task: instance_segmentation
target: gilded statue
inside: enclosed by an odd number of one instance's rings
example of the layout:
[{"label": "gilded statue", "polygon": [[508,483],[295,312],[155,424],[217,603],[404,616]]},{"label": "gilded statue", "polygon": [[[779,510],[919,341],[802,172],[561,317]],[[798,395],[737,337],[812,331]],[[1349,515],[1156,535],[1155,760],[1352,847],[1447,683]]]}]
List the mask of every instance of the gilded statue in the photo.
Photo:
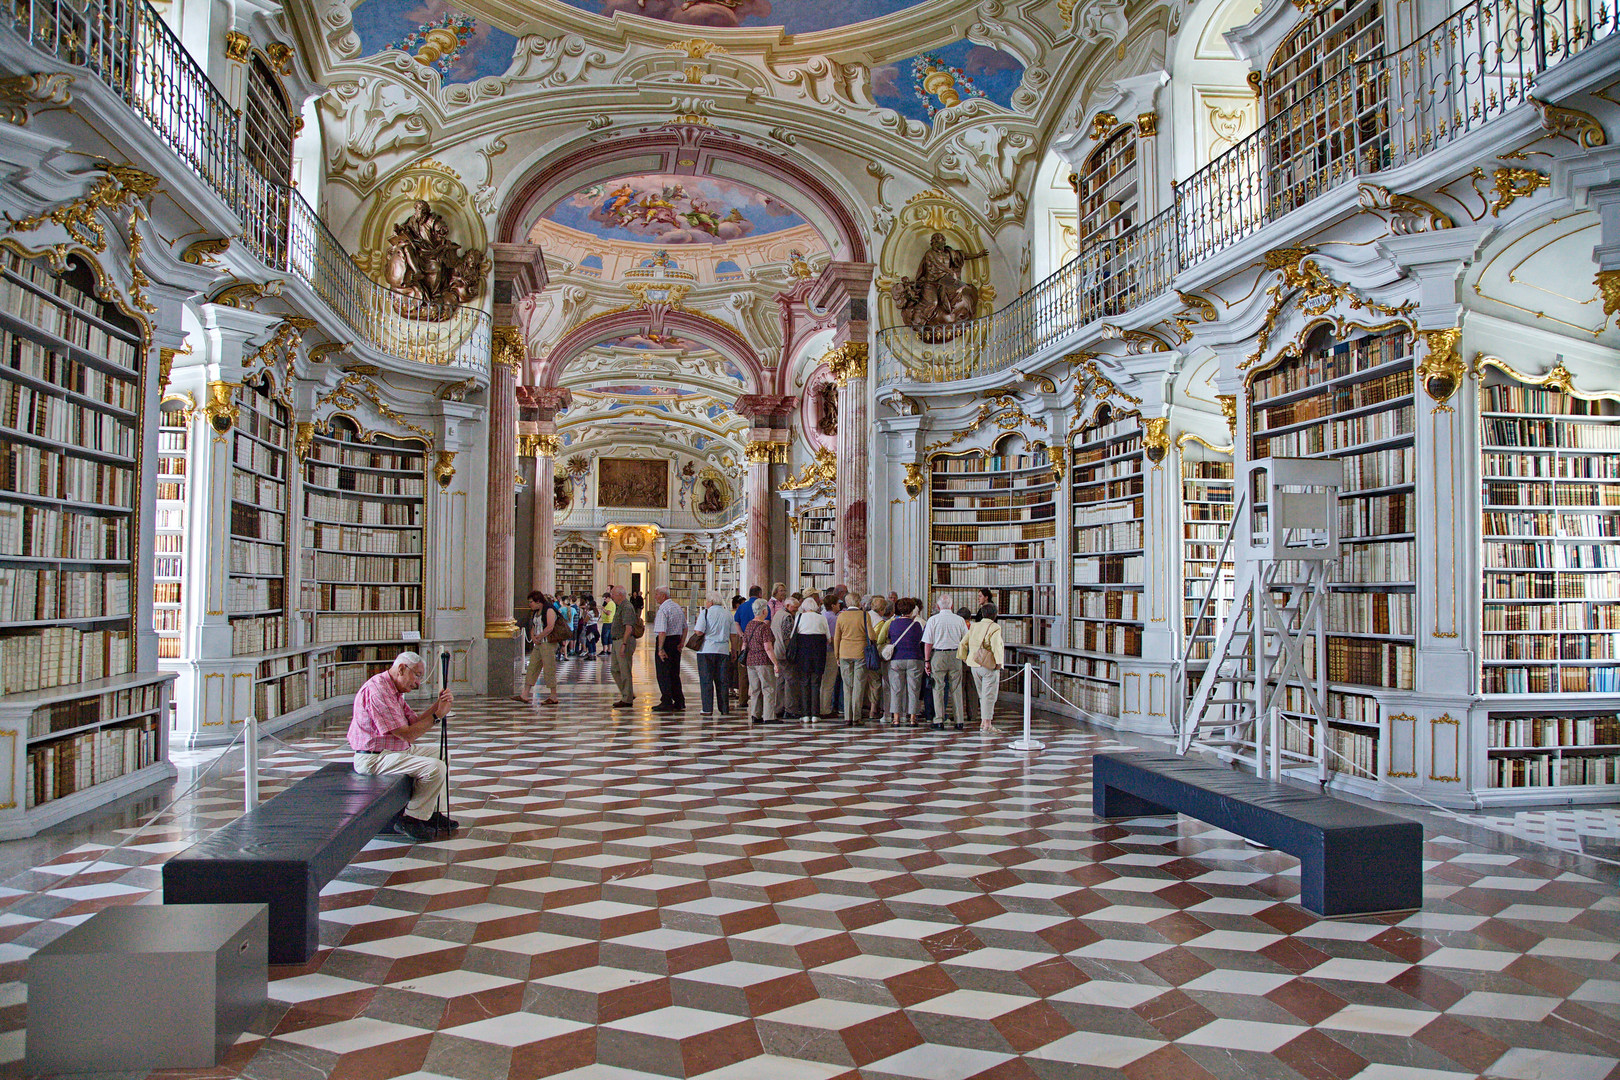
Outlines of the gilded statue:
[{"label": "gilded statue", "polygon": [[974,318],[978,305],[979,295],[978,287],[961,279],[961,270],[968,261],[985,257],[987,252],[967,253],[949,246],[944,235],[937,232],[931,235],[929,249],[922,255],[915,279],[904,277],[891,287],[891,294],[907,325],[927,341],[943,341],[955,336],[961,324]]},{"label": "gilded statue", "polygon": [[485,253],[475,250],[462,251],[459,245],[449,239],[449,228],[442,215],[432,211],[427,201],[416,199],[412,215],[394,225],[384,263],[384,275],[388,285],[416,301],[425,301],[405,314],[439,320],[449,318],[455,306],[470,303],[480,293],[486,270]]}]

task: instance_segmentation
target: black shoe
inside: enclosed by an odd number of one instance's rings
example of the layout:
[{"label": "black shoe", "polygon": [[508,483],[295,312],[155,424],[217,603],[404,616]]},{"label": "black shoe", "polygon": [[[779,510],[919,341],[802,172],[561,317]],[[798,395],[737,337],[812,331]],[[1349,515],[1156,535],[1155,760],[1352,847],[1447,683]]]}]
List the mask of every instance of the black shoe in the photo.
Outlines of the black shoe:
[{"label": "black shoe", "polygon": [[436,828],[429,821],[413,818],[402,814],[395,823],[394,831],[419,842],[430,842],[442,838]]},{"label": "black shoe", "polygon": [[679,707],[672,705],[665,705],[661,704],[653,707],[651,711],[658,713],[670,713],[678,711],[683,711]]},{"label": "black shoe", "polygon": [[630,708],[634,707],[634,701],[617,701],[612,704],[611,708]]},{"label": "black shoe", "polygon": [[446,816],[443,812],[437,811],[428,819],[428,824],[438,829],[446,836],[452,835],[461,828],[459,822]]}]

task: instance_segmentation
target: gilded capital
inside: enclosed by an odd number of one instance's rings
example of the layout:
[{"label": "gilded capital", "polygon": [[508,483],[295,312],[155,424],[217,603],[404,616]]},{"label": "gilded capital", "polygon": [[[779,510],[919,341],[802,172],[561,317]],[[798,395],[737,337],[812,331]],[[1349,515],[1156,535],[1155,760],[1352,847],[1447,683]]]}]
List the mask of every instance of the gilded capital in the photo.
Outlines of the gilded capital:
[{"label": "gilded capital", "polygon": [[240,63],[245,63],[250,59],[251,41],[248,35],[236,30],[229,30],[225,36],[225,53],[229,60]]},{"label": "gilded capital", "polygon": [[766,440],[748,442],[745,446],[744,453],[746,460],[755,464],[786,463],[789,447],[789,443]]},{"label": "gilded capital", "polygon": [[296,427],[294,449],[297,456],[300,460],[306,459],[312,447],[315,428],[314,422],[298,421]]},{"label": "gilded capital", "polygon": [[913,462],[904,464],[905,473],[904,487],[909,497],[914,501],[924,489],[927,483],[927,475],[922,464]]},{"label": "gilded capital", "polygon": [[1235,439],[1237,424],[1237,397],[1233,394],[1217,394],[1216,398],[1223,416],[1232,435]]},{"label": "gilded capital", "polygon": [[532,458],[537,456],[540,436],[532,433],[526,433],[517,435],[516,446],[516,456],[522,458]]},{"label": "gilded capital", "polygon": [[526,355],[526,348],[520,327],[514,326],[500,326],[492,329],[492,360],[497,364],[516,370],[520,369]]},{"label": "gilded capital", "polygon": [[1153,137],[1157,135],[1157,122],[1158,118],[1156,112],[1144,112],[1137,117],[1138,134],[1142,137]]},{"label": "gilded capital", "polygon": [[864,342],[848,342],[829,351],[825,358],[832,376],[839,387],[844,387],[851,378],[866,378],[868,371],[868,345]]},{"label": "gilded capital", "polygon": [[555,458],[560,452],[562,448],[562,437],[555,433],[541,433],[533,436],[535,449],[538,456],[549,458]]}]

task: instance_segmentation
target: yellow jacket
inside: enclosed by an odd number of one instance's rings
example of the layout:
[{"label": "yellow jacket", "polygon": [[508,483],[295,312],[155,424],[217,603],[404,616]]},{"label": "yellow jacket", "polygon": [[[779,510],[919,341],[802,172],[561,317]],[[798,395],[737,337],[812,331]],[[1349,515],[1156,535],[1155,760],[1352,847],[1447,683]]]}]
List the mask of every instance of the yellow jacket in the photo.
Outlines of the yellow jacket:
[{"label": "yellow jacket", "polygon": [[1000,625],[993,619],[981,619],[970,625],[968,634],[964,637],[957,650],[958,657],[970,666],[979,667],[973,658],[980,646],[987,646],[993,655],[997,668],[1005,666],[1004,643]]},{"label": "yellow jacket", "polygon": [[866,612],[851,608],[840,612],[836,621],[832,643],[836,657],[841,660],[863,659],[867,640],[866,631]]}]

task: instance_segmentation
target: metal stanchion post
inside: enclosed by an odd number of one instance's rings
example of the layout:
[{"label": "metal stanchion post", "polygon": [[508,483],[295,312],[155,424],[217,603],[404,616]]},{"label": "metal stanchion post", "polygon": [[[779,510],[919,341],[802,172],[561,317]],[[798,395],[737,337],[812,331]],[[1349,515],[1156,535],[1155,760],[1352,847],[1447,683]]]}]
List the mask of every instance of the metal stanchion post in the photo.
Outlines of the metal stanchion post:
[{"label": "metal stanchion post", "polygon": [[[440,717],[440,756],[445,765],[446,773],[445,783],[442,795],[443,813],[449,815],[449,780],[448,713]],[[448,689],[450,678],[450,654],[447,650],[440,653],[441,691]]]},{"label": "metal stanchion post", "polygon": [[244,721],[244,809],[248,813],[255,809],[259,800],[258,724],[256,718],[250,714]]},{"label": "metal stanchion post", "polygon": [[1022,738],[1013,742],[1011,748],[1018,751],[1030,752],[1044,750],[1044,744],[1033,739],[1031,731],[1032,721],[1033,673],[1032,662],[1025,661],[1023,677],[1023,733]]}]

